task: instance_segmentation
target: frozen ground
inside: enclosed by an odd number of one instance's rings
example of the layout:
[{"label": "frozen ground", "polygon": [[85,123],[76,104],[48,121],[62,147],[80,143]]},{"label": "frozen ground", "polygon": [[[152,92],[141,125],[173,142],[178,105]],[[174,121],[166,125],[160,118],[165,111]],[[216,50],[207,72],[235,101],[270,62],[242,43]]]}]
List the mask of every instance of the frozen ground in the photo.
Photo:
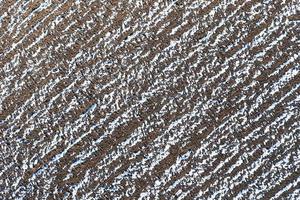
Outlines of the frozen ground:
[{"label": "frozen ground", "polygon": [[300,64],[299,59],[300,35],[299,0],[273,1],[230,1],[226,0],[212,1],[189,0],[185,1],[91,0],[51,0],[12,1],[2,0],[0,6],[0,199],[188,199],[300,199]]}]

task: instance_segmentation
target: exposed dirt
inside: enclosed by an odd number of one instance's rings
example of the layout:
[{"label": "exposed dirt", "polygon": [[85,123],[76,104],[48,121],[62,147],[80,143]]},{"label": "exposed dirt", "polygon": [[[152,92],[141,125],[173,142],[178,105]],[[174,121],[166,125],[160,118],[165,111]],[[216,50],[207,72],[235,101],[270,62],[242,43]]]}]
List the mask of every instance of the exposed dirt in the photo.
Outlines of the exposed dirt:
[{"label": "exposed dirt", "polygon": [[0,6],[0,199],[273,199],[300,199],[300,148],[300,119],[299,4],[296,0],[278,1],[126,1],[44,1],[40,0],[24,1],[3,1]]}]

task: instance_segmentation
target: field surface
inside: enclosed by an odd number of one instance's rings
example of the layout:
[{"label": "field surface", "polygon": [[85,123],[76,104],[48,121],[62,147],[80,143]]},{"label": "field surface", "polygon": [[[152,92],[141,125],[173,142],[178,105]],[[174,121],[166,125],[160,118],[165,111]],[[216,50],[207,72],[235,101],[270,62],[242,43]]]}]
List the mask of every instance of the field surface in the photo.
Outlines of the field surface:
[{"label": "field surface", "polygon": [[106,200],[129,199],[153,200],[234,199],[264,200],[275,199],[300,200],[300,0],[208,0],[143,0],[0,0],[0,200],[21,199],[27,200],[58,199]]}]

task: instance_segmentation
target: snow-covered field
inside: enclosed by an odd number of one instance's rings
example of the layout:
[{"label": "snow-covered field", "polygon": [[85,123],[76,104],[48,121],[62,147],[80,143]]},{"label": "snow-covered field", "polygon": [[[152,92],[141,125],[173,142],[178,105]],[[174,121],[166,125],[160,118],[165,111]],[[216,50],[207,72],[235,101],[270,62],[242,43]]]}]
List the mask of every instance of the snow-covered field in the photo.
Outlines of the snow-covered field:
[{"label": "snow-covered field", "polygon": [[138,0],[0,0],[0,200],[17,199],[110,199],[187,199],[300,199],[300,0],[267,1],[223,0],[214,1],[194,0],[148,0],[144,1]]}]

